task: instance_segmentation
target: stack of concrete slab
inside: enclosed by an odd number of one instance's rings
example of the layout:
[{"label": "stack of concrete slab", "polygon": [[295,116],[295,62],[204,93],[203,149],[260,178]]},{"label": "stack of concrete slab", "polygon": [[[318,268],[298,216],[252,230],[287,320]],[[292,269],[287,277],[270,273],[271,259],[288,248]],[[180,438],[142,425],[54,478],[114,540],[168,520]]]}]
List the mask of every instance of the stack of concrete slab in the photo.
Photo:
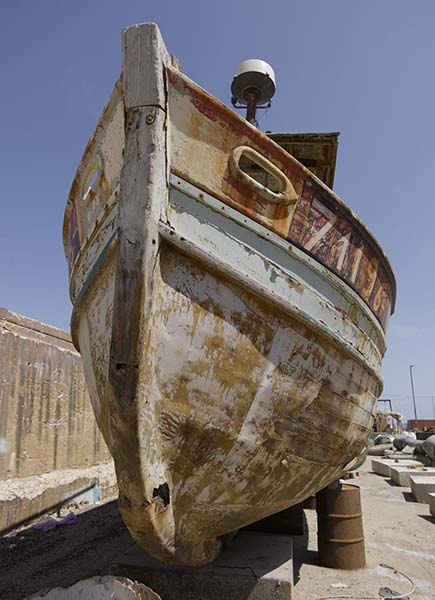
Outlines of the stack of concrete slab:
[{"label": "stack of concrete slab", "polygon": [[417,467],[413,466],[402,466],[399,462],[398,466],[390,466],[390,476],[391,480],[399,486],[404,487],[411,487],[409,476],[435,476],[435,467],[425,467],[421,465]]},{"label": "stack of concrete slab", "polygon": [[426,476],[414,475],[409,477],[411,484],[412,493],[417,501],[423,503],[429,503],[429,493],[435,493],[435,476]]},{"label": "stack of concrete slab", "polygon": [[[399,466],[399,460],[393,459],[372,459],[371,464],[373,472],[386,477],[390,477],[390,467],[394,467]],[[400,460],[400,466],[407,467],[419,467],[423,464],[419,461],[411,459],[407,459],[405,460]]]},{"label": "stack of concrete slab", "polygon": [[402,452],[395,451],[385,452],[385,458],[388,459],[407,460],[412,459],[416,459],[412,448],[411,451],[400,451]]},{"label": "stack of concrete slab", "polygon": [[435,517],[435,493],[429,493],[428,496],[429,500],[429,504],[430,510],[431,515]]},{"label": "stack of concrete slab", "polygon": [[66,503],[76,502],[79,506],[80,502],[94,503],[99,500],[117,496],[117,487],[116,476],[113,463],[106,463],[85,469],[65,469],[49,473],[22,478],[14,478],[4,481],[0,481],[0,534],[5,532]]}]

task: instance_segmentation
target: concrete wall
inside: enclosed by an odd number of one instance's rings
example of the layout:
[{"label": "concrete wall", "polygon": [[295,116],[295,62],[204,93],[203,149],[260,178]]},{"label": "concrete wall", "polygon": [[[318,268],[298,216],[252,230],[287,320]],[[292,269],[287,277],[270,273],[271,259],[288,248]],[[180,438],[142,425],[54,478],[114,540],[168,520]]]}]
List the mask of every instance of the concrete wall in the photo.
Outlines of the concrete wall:
[{"label": "concrete wall", "polygon": [[81,358],[73,346],[69,335],[63,331],[0,308],[0,480],[44,473],[65,468],[88,467],[109,460],[110,455],[96,424],[83,376]]}]

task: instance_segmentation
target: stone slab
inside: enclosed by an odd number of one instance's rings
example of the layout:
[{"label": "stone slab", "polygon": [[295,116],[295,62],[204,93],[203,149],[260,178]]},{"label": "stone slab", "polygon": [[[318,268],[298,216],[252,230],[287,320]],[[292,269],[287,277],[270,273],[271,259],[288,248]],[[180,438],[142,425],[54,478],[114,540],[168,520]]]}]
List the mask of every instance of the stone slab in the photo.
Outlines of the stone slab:
[{"label": "stone slab", "polygon": [[[390,477],[390,466],[399,466],[399,460],[393,459],[372,459],[371,463],[372,471],[378,474],[386,477]],[[419,467],[422,463],[419,461],[411,459],[402,460],[400,462],[400,466],[414,466]]]},{"label": "stone slab", "polygon": [[387,452],[391,452],[393,451],[392,446],[391,444],[379,444],[377,445],[369,446],[367,452],[368,456],[386,457]]},{"label": "stone slab", "polygon": [[69,469],[54,471],[50,473],[28,477],[9,479],[5,481],[0,481],[0,533],[3,533],[62,504],[71,499],[78,499],[79,494],[98,486],[102,499],[117,494],[117,484],[113,462],[82,469]]},{"label": "stone slab", "polygon": [[431,467],[425,467],[421,465],[419,467],[397,466],[390,466],[390,477],[393,482],[402,487],[410,487],[411,485],[409,478],[411,476],[435,476],[435,468]]},{"label": "stone slab", "polygon": [[435,492],[434,494],[433,492],[428,494],[429,506],[431,515],[435,517]]},{"label": "stone slab", "polygon": [[414,476],[410,476],[410,480],[411,484],[412,492],[415,498],[418,502],[425,503],[429,503],[428,494],[434,492],[435,492],[435,476],[429,477]]},{"label": "stone slab", "polygon": [[400,452],[386,452],[385,454],[385,458],[388,459],[401,461],[402,460],[415,460],[414,449],[412,448],[408,451],[406,451],[407,446],[405,449]]},{"label": "stone slab", "polygon": [[293,598],[293,548],[292,539],[289,535],[272,534],[249,531],[244,531],[237,534],[231,543],[213,563],[199,567],[164,565],[152,558],[136,545],[124,554],[115,559],[109,570],[110,575],[127,577],[145,584],[166,600],[252,600],[288,600]]}]

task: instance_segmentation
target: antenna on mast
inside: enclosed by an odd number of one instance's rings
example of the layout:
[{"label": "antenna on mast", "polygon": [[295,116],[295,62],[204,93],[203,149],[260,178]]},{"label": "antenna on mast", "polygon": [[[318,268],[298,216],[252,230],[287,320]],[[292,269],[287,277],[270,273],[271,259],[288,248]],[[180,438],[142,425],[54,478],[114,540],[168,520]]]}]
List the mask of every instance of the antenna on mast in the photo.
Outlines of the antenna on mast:
[{"label": "antenna on mast", "polygon": [[231,89],[232,96],[231,101],[234,107],[238,109],[246,108],[246,119],[253,125],[258,126],[256,118],[256,110],[262,108],[267,108],[271,106],[271,99],[275,92],[276,87],[275,82],[275,75],[272,67],[264,61],[259,59],[249,59],[240,63],[233,78]]}]

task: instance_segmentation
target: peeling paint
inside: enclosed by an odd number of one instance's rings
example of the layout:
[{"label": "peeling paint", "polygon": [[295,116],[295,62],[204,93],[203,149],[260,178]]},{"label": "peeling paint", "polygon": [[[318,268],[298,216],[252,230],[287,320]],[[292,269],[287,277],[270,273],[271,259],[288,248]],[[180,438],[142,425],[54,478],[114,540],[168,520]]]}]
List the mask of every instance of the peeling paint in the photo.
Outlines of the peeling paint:
[{"label": "peeling paint", "polygon": [[[268,228],[307,251],[346,281],[369,305],[385,329],[395,302],[395,279],[387,259],[374,238],[351,210],[330,190],[309,171],[272,141],[194,83],[170,67],[169,104],[172,122],[171,135],[171,171],[263,224]],[[298,198],[296,205],[282,205],[269,202],[246,186],[245,182],[230,169],[232,153],[245,146],[259,153],[269,161],[291,182]],[[201,116],[206,115],[206,119],[197,119],[198,109]]]}]

